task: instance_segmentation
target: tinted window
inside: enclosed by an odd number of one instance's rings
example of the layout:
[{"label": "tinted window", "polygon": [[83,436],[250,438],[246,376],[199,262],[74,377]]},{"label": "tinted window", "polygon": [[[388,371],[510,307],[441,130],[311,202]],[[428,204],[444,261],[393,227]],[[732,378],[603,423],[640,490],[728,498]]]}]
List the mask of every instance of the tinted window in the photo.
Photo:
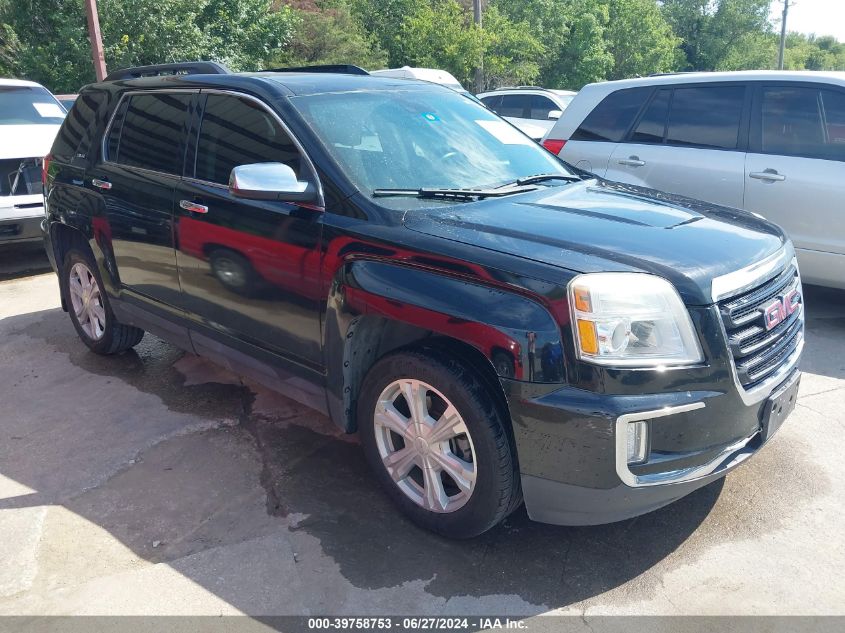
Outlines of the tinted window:
[{"label": "tinted window", "polygon": [[839,160],[845,160],[845,95],[829,91],[822,91],[812,88],[778,88],[764,88],[762,95],[761,148],[764,153]]},{"label": "tinted window", "polygon": [[547,98],[539,95],[533,95],[531,98],[531,105],[530,118],[540,120],[548,120],[548,113],[554,110],[562,110],[554,102]]},{"label": "tinted window", "polygon": [[601,141],[617,142],[621,141],[645,101],[651,92],[651,88],[636,88],[617,91],[607,96],[585,119],[572,136],[572,140]]},{"label": "tinted window", "polygon": [[160,94],[135,95],[130,98],[121,129],[116,161],[124,165],[149,169],[166,173],[181,174],[186,137],[187,112],[191,94]]},{"label": "tinted window", "polygon": [[529,95],[522,95],[513,94],[509,95],[503,95],[501,104],[496,108],[496,112],[501,116],[506,116],[510,117],[523,118],[529,103]]},{"label": "tinted window", "polygon": [[89,90],[80,95],[75,101],[62,126],[53,145],[52,152],[57,157],[71,158],[77,153],[87,153],[90,140],[91,127],[99,110],[104,107],[108,95],[103,92]]},{"label": "tinted window", "polygon": [[262,106],[250,100],[230,96],[210,95],[205,106],[198,142],[196,164],[196,178],[227,185],[232,168],[240,165],[270,162],[282,162],[292,167],[296,173],[300,174],[300,156],[296,147],[272,115]]},{"label": "tinted window", "polygon": [[501,100],[501,96],[491,96],[489,97],[485,97],[481,100],[484,105],[490,109],[495,111],[497,108]]},{"label": "tinted window", "polygon": [[39,86],[0,86],[0,125],[19,125],[48,124],[57,125],[62,123],[65,117],[65,110],[47,89]]},{"label": "tinted window", "polygon": [[669,116],[667,142],[675,145],[704,147],[724,149],[736,149],[745,93],[743,86],[707,86],[675,89]]},{"label": "tinted window", "polygon": [[660,90],[654,97],[634,130],[630,140],[635,143],[662,143],[665,129],[669,106],[669,99],[671,94],[671,90]]}]

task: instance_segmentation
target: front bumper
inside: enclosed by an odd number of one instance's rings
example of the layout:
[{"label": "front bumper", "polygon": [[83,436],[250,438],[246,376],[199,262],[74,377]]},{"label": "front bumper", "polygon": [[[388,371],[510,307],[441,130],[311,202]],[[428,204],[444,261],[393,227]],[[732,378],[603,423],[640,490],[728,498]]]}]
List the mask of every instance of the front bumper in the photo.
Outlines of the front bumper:
[{"label": "front bumper", "polygon": [[[759,450],[764,443],[762,432],[766,398],[748,406],[733,388],[726,391],[693,391],[639,395],[617,395],[599,394],[567,387],[537,396],[531,392],[538,387],[505,380],[519,459],[524,499],[529,516],[536,521],[564,525],[594,525],[627,519],[662,507],[724,476]],[[635,466],[627,464],[623,433],[627,423],[635,420],[649,420],[652,449],[647,462]],[[799,379],[798,370],[794,369],[780,385]],[[730,425],[712,423],[728,417]]]}]

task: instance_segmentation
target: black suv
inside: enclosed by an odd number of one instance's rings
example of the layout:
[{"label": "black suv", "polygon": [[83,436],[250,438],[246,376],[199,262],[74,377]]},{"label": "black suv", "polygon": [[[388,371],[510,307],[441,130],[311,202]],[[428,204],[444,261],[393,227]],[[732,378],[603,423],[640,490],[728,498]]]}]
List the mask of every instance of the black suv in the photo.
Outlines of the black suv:
[{"label": "black suv", "polygon": [[97,353],[114,354],[135,346],[148,331],[322,411],[346,432],[358,432],[367,458],[390,496],[417,523],[451,537],[468,537],[486,531],[524,502],[532,519],[559,524],[594,524],[618,520],[656,509],[724,475],[766,443],[795,404],[804,331],[801,286],[792,246],[779,228],[751,214],[598,178],[571,168],[481,105],[436,84],[341,73],[271,72],[251,74],[207,73],[106,81],[83,88],[47,159],[45,243],[60,280],[62,303],[84,343]]}]

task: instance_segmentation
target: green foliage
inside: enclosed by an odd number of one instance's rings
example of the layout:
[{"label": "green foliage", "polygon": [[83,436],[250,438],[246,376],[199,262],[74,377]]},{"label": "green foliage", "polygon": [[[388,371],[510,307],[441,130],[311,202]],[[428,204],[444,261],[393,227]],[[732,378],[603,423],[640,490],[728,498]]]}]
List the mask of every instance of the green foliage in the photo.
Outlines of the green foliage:
[{"label": "green foliage", "polygon": [[290,43],[273,61],[273,66],[293,66],[313,64],[353,64],[369,69],[383,68],[387,63],[387,55],[379,46],[373,35],[366,33],[361,25],[352,14],[349,4],[343,0],[333,0],[318,3],[319,11],[296,11],[298,25]]},{"label": "green foliage", "polygon": [[[109,68],[199,59],[218,60],[239,71],[277,65],[353,63],[369,69],[407,65],[443,68],[453,73],[468,88],[473,87],[476,70],[481,65],[483,88],[530,83],[557,88],[580,88],[584,83],[678,70],[731,70],[775,67],[779,38],[769,21],[770,0],[485,0],[483,29],[474,24],[471,0],[98,0],[106,59]],[[83,0],[0,0],[0,74],[32,78],[59,92],[72,92],[94,79]],[[790,69],[845,70],[845,45],[834,38],[788,34],[784,65]]]},{"label": "green foliage", "polygon": [[432,0],[432,3],[422,3],[414,13],[406,17],[402,24],[401,37],[403,48],[400,64],[421,67],[442,68],[448,70],[464,85],[471,85],[473,75],[483,48],[483,39],[481,30],[472,22],[472,16],[454,0]]},{"label": "green foliage", "polygon": [[[106,62],[110,69],[149,64],[202,59],[220,61],[236,69],[259,69],[289,41],[295,25],[295,16],[287,5],[273,10],[268,0],[99,0],[99,12]],[[56,92],[74,92],[94,78],[83,0],[14,0],[0,5],[1,60],[8,41],[15,42],[17,73],[44,84]]]}]

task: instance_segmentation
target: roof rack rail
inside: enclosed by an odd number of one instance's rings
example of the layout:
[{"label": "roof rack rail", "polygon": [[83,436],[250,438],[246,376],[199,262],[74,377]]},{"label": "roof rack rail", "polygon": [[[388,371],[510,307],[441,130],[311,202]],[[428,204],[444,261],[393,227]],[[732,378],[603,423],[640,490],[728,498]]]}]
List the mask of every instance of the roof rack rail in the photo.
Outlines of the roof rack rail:
[{"label": "roof rack rail", "polygon": [[232,71],[220,63],[207,61],[198,61],[152,65],[127,68],[115,71],[106,76],[105,81],[113,81],[146,77],[177,75],[204,74],[228,74]]},{"label": "roof rack rail", "polygon": [[266,69],[265,72],[295,72],[318,73],[330,73],[360,75],[369,75],[369,72],[359,66],[348,64],[328,64],[324,65],[313,65],[294,67],[286,67]]},{"label": "roof rack rail", "polygon": [[672,72],[664,72],[652,73],[646,76],[651,77],[670,76],[675,75],[692,74],[700,71],[674,71]]}]

